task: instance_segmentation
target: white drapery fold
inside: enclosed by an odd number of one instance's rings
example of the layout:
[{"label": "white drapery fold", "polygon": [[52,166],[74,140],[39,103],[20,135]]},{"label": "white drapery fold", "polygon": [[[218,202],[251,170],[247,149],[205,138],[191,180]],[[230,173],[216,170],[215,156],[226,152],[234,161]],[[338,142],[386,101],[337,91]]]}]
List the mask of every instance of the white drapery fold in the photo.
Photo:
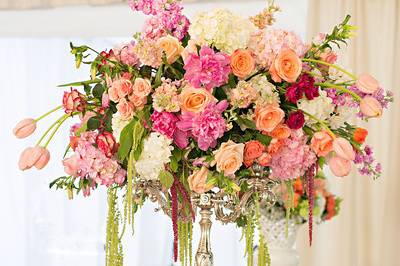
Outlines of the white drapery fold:
[{"label": "white drapery fold", "polygon": [[[344,64],[352,69],[355,74],[360,74],[365,72],[373,74],[380,82],[382,86],[393,91],[395,96],[395,101],[389,109],[385,111],[382,119],[371,120],[367,128],[370,134],[366,141],[375,148],[375,158],[383,163],[383,174],[379,180],[374,181],[360,175],[354,171],[352,175],[344,179],[332,178],[333,188],[344,198],[341,213],[333,222],[329,222],[319,227],[315,234],[316,238],[312,248],[301,246],[301,265],[348,266],[371,266],[380,265],[391,266],[398,265],[398,246],[397,242],[400,237],[400,209],[398,205],[400,198],[399,158],[400,154],[400,110],[399,99],[400,79],[399,72],[400,53],[398,47],[400,40],[400,2],[396,0],[340,0],[336,1],[324,0],[309,0],[308,33],[309,38],[320,32],[327,32],[344,18],[346,14],[352,15],[351,24],[359,27],[355,38],[351,41],[341,57]],[[304,231],[298,242],[303,244],[307,237],[306,233],[307,229],[303,227]]]},{"label": "white drapery fold", "polygon": [[28,9],[45,8],[49,8],[62,6],[83,5],[102,5],[122,3],[127,2],[127,0],[2,0],[0,3],[0,9],[9,9],[13,10],[20,9]]}]

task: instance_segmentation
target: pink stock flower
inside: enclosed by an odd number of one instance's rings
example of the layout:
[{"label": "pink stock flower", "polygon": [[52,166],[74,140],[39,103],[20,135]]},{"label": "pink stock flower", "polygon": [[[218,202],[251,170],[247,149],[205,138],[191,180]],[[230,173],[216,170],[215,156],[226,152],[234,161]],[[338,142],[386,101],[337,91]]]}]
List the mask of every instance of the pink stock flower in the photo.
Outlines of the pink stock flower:
[{"label": "pink stock flower", "polygon": [[217,104],[211,102],[200,114],[195,114],[188,112],[181,115],[180,120],[177,124],[178,129],[185,132],[189,132],[196,140],[200,149],[206,151],[209,147],[213,148],[216,146],[218,138],[222,137],[226,129],[226,124],[224,119],[222,115],[223,111],[227,108],[228,104],[225,99]]},{"label": "pink stock flower", "polygon": [[218,87],[226,83],[228,80],[229,73],[231,72],[230,65],[230,60],[229,55],[219,52],[215,53],[214,50],[207,46],[203,45],[200,50],[198,55],[193,53],[189,54],[189,55],[185,62],[184,68],[186,72],[184,78],[189,81],[191,85],[197,88],[204,86],[207,90],[211,90],[215,87]]},{"label": "pink stock flower", "polygon": [[113,49],[115,57],[116,57],[118,61],[122,62],[124,64],[131,65],[129,66],[134,66],[138,65],[139,61],[139,60],[135,53],[134,52],[135,42],[133,41],[130,42],[122,45],[121,46],[114,49]]},{"label": "pink stock flower", "polygon": [[282,146],[277,152],[272,154],[272,157],[270,163],[271,172],[272,177],[277,178],[283,180],[287,180],[294,179],[298,177],[303,176],[307,169],[313,165],[316,162],[317,158],[315,154],[307,143],[307,137],[300,131],[292,131],[291,137],[284,140],[282,140]]},{"label": "pink stock flower", "polygon": [[154,111],[150,118],[152,118],[151,119],[153,123],[153,130],[162,134],[166,136],[170,139],[172,139],[176,128],[176,123],[179,119],[172,113],[166,112],[160,112]]}]

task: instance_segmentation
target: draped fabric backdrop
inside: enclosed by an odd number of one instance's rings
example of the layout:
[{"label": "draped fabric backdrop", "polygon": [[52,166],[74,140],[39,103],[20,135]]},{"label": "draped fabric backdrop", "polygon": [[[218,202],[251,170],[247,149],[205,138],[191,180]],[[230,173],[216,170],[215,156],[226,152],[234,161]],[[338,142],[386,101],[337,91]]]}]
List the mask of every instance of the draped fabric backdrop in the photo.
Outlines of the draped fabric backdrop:
[{"label": "draped fabric backdrop", "polygon": [[114,4],[118,3],[127,2],[127,0],[2,0],[0,3],[0,9],[21,9],[44,8],[49,8],[61,6],[82,5],[99,5]]},{"label": "draped fabric backdrop", "polygon": [[343,63],[351,68],[356,75],[365,72],[373,74],[385,88],[392,89],[395,94],[395,101],[389,111],[384,112],[383,119],[372,120],[368,127],[370,135],[366,141],[375,147],[375,157],[383,164],[383,174],[379,180],[374,181],[355,172],[346,178],[331,178],[333,187],[343,198],[341,214],[332,221],[320,226],[316,229],[314,242],[312,248],[308,248],[304,244],[307,238],[307,227],[303,228],[301,236],[298,240],[301,252],[301,266],[321,265],[328,266],[374,266],[379,265],[392,266],[399,265],[398,252],[398,241],[400,237],[400,209],[398,205],[400,198],[399,158],[400,154],[400,70],[399,66],[400,58],[399,46],[400,42],[400,0],[340,0],[336,1],[326,0],[309,0],[308,33],[309,38],[320,32],[327,32],[348,14],[352,15],[351,24],[359,26],[356,36],[349,45],[345,54]]}]

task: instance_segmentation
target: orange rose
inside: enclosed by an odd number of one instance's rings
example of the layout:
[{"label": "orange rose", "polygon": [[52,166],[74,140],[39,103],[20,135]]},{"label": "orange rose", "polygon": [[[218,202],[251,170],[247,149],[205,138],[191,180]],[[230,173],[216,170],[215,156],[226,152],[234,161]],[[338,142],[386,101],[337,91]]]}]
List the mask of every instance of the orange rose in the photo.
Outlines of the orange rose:
[{"label": "orange rose", "polygon": [[283,145],[283,140],[276,139],[272,139],[267,149],[267,152],[272,155],[273,154],[278,152]]},{"label": "orange rose", "polygon": [[200,112],[211,102],[217,101],[216,100],[212,94],[208,91],[202,88],[194,88],[190,86],[186,86],[182,91],[180,95],[180,100],[181,108],[183,111],[196,113]]},{"label": "orange rose", "polygon": [[274,138],[279,139],[285,139],[289,137],[291,133],[291,132],[290,128],[286,125],[285,124],[281,124],[277,126],[269,135]]},{"label": "orange rose", "polygon": [[233,175],[241,166],[243,162],[243,154],[245,145],[241,143],[237,144],[230,140],[227,142],[222,143],[218,150],[213,152],[215,157],[216,168],[218,172],[223,172],[227,176]]},{"label": "orange rose", "polygon": [[272,156],[270,154],[266,153],[262,153],[262,154],[257,160],[258,164],[261,164],[259,165],[266,167],[264,166],[268,166],[272,158]]},{"label": "orange rose", "polygon": [[255,118],[256,126],[258,130],[267,132],[268,133],[273,131],[282,121],[285,115],[283,110],[277,105],[273,104],[270,104],[263,107],[260,107],[256,108],[255,113]]},{"label": "orange rose", "polygon": [[295,82],[301,72],[302,68],[302,63],[300,59],[294,51],[290,49],[285,49],[280,52],[276,57],[269,70],[272,78],[276,82],[280,82],[284,80],[291,83]]},{"label": "orange rose", "polygon": [[353,138],[357,143],[362,144],[364,143],[366,138],[368,134],[368,131],[366,129],[362,128],[356,128],[356,129],[353,134]]},{"label": "orange rose", "polygon": [[326,156],[333,148],[333,144],[334,136],[333,136],[328,132],[325,130],[321,130],[323,131],[316,132],[312,138],[311,141],[311,147],[315,153],[319,156]]},{"label": "orange rose", "polygon": [[178,39],[169,35],[168,36],[162,37],[157,41],[158,46],[164,51],[166,55],[167,61],[170,64],[174,63],[179,57],[184,49],[181,45]]},{"label": "orange rose", "polygon": [[194,171],[188,178],[188,183],[191,190],[197,193],[203,193],[211,189],[211,187],[207,187],[206,184],[207,177],[208,173],[208,169],[204,166],[201,166],[203,167],[199,170]]},{"label": "orange rose", "polygon": [[245,161],[252,160],[256,159],[261,156],[265,148],[263,144],[256,140],[252,140],[254,141],[249,141],[245,144],[244,153],[244,159]]},{"label": "orange rose", "polygon": [[231,56],[230,60],[230,64],[233,74],[242,79],[248,76],[254,71],[255,67],[255,60],[251,51],[242,49],[236,49]]}]

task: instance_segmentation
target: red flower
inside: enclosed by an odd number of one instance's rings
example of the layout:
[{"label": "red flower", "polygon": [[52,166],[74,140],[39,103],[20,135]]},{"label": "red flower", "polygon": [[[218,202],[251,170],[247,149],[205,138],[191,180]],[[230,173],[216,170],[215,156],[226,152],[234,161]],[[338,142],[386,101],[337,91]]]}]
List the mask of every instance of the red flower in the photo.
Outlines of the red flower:
[{"label": "red flower", "polygon": [[81,112],[83,111],[86,105],[86,102],[83,97],[83,94],[76,90],[71,88],[71,92],[64,92],[63,99],[63,106],[66,113],[70,113],[78,111]]},{"label": "red flower", "polygon": [[286,123],[290,129],[295,129],[295,130],[299,129],[303,127],[305,121],[303,112],[300,110],[291,113],[286,121]]},{"label": "red flower", "polygon": [[302,98],[304,93],[302,89],[299,87],[297,83],[287,88],[287,90],[285,96],[287,100],[288,101],[292,103],[296,103]]},{"label": "red flower", "polygon": [[295,83],[288,87],[285,95],[287,100],[288,101],[292,103],[296,103],[305,95],[308,100],[311,100],[319,96],[318,86],[317,88],[315,85],[315,81],[313,77],[308,74],[304,73],[299,79],[299,81]]},{"label": "red flower", "polygon": [[98,135],[96,139],[96,143],[98,147],[107,157],[111,157],[118,149],[118,145],[114,137],[111,133],[107,132],[103,132],[103,133]]}]

